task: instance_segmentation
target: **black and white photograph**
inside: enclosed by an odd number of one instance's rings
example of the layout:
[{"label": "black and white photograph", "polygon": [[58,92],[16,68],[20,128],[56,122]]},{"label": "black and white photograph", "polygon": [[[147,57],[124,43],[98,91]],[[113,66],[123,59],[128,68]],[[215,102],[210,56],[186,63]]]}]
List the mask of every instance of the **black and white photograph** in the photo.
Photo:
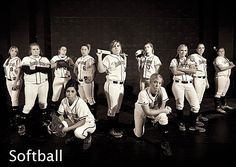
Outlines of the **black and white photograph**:
[{"label": "black and white photograph", "polygon": [[191,0],[80,0],[3,0],[0,12],[1,24],[0,28],[1,102],[0,110],[1,114],[0,157],[3,166],[12,167],[43,167],[54,166],[58,167],[99,166],[141,166],[145,165],[166,166],[205,166],[209,165],[228,166],[235,162],[236,148],[236,74],[235,70],[236,58],[236,14],[233,1]]}]

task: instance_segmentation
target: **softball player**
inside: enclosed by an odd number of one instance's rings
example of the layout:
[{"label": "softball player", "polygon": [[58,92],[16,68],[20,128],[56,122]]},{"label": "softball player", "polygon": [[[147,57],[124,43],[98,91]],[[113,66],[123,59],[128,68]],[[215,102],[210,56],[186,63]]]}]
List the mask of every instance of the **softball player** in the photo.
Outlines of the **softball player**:
[{"label": "softball player", "polygon": [[81,51],[82,57],[80,57],[76,60],[74,68],[74,72],[77,77],[77,81],[79,82],[79,94],[82,99],[87,103],[89,104],[89,107],[95,118],[96,118],[96,112],[94,96],[94,80],[96,68],[95,65],[95,59],[91,56],[89,54],[91,48],[90,44],[86,44],[81,46]]},{"label": "softball player", "polygon": [[[207,77],[207,62],[206,58],[203,57],[203,54],[205,50],[205,48],[204,44],[200,44],[202,43],[198,44],[196,51],[196,53],[190,55],[189,58],[191,61],[195,62],[196,70],[196,71],[193,75],[193,83],[197,94],[199,99],[199,103],[201,104],[204,95],[205,89],[209,89],[209,83]],[[208,121],[208,118],[203,116],[200,114],[198,118],[204,121]]]},{"label": "softball player", "polygon": [[11,99],[11,104],[12,108],[9,116],[10,116],[10,125],[13,126],[15,121],[18,116],[19,104],[19,96],[22,84],[22,80],[18,73],[20,73],[19,66],[21,64],[21,60],[18,56],[19,51],[17,46],[11,46],[8,52],[9,56],[6,60],[3,65],[5,74],[6,82],[7,89]]},{"label": "softball player", "polygon": [[168,96],[164,87],[162,87],[163,81],[163,79],[161,75],[157,73],[155,73],[151,75],[150,80],[150,85],[139,93],[137,102],[135,103],[134,116],[135,128],[133,129],[135,136],[139,141],[144,134],[146,117],[148,117],[152,119],[154,124],[154,122],[158,122],[159,124],[159,128],[160,128],[163,139],[164,140],[160,143],[163,145],[161,145],[165,152],[163,153],[167,154],[171,154],[167,136],[168,130],[168,119],[167,114],[171,113],[171,108],[165,105],[168,100]]},{"label": "softball player", "polygon": [[138,70],[140,74],[140,90],[142,90],[149,85],[149,82],[151,74],[155,73],[159,73],[160,66],[162,65],[162,64],[158,56],[154,55],[154,51],[153,44],[151,43],[146,43],[144,46],[144,55],[140,57],[137,57],[138,65]]},{"label": "softball player", "polygon": [[65,46],[61,46],[59,50],[58,51],[58,55],[53,56],[50,62],[51,64],[51,68],[54,69],[54,75],[53,86],[52,105],[53,108],[56,107],[59,99],[60,98],[62,89],[64,88],[69,79],[71,79],[71,76],[70,69],[74,68],[73,67],[74,63],[72,59],[66,55],[67,51],[67,49]]},{"label": "softball player", "polygon": [[[74,132],[75,137],[80,139],[84,139],[83,149],[86,150],[90,147],[92,138],[91,134],[96,130],[96,128],[95,119],[93,115],[90,111],[86,103],[79,97],[78,96],[78,82],[72,79],[71,78],[66,85],[65,89],[65,93],[66,97],[62,99],[61,103],[57,112],[59,113],[63,124],[65,126],[62,131],[64,132],[68,132],[73,130]],[[66,118],[68,118],[74,124],[70,126],[65,122],[67,121],[62,121]]]},{"label": "softball player", "polygon": [[224,110],[231,109],[229,110],[233,109],[232,107],[228,106],[225,102],[225,96],[228,90],[230,85],[230,80],[231,70],[234,66],[235,68],[235,64],[227,59],[225,55],[225,49],[223,48],[219,48],[217,51],[218,56],[215,59],[213,63],[215,68],[215,78],[216,92],[214,97],[214,101],[216,109],[216,111],[220,112],[221,113],[226,113],[226,111]]},{"label": "softball player", "polygon": [[190,123],[189,131],[190,130],[194,131],[197,130],[200,132],[205,132],[205,129],[201,127],[196,124],[196,121],[200,107],[199,100],[197,94],[193,85],[193,79],[192,75],[194,74],[196,70],[195,67],[195,63],[185,57],[187,56],[188,50],[187,46],[184,44],[180,44],[177,50],[177,54],[176,58],[172,59],[172,60],[170,64],[170,69],[173,74],[173,78],[172,91],[176,101],[176,106],[177,116],[179,120],[179,130],[181,131],[185,131],[186,129],[184,118],[183,110],[184,106],[184,99],[186,98],[187,100],[190,104],[191,110],[189,119]]},{"label": "softball player", "polygon": [[106,79],[106,81],[104,85],[104,90],[106,95],[108,106],[107,116],[109,123],[111,127],[110,134],[116,138],[121,138],[123,135],[122,131],[120,131],[118,127],[119,125],[119,114],[124,93],[124,84],[126,77],[126,72],[127,60],[126,56],[121,56],[122,50],[121,44],[118,40],[113,40],[110,45],[110,48],[112,52],[112,54],[106,55],[102,60],[102,52],[97,53],[98,59],[98,71],[101,73],[107,72]]},{"label": "softball player", "polygon": [[18,127],[18,131],[19,135],[24,135],[26,131],[26,127],[25,126],[28,115],[32,109],[34,107],[36,98],[38,97],[39,108],[41,109],[41,113],[43,118],[43,124],[47,122],[49,118],[49,114],[46,109],[47,107],[47,101],[49,85],[48,82],[48,74],[50,71],[50,64],[49,60],[45,57],[41,57],[41,51],[40,47],[37,43],[34,43],[30,44],[30,52],[29,50],[30,55],[23,58],[21,64],[21,72],[23,72],[24,77],[24,81],[25,89],[24,87],[25,99],[25,105],[24,105],[20,121],[20,125]]}]

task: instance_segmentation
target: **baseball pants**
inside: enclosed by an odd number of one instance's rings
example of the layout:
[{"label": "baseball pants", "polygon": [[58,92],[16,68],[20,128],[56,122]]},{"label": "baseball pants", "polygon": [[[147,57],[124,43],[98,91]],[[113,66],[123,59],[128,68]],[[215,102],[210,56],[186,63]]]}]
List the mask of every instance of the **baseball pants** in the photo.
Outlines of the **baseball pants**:
[{"label": "baseball pants", "polygon": [[225,96],[229,88],[230,84],[230,80],[229,76],[219,76],[215,78],[216,88],[216,92],[215,97],[218,97]]},{"label": "baseball pants", "polygon": [[173,81],[172,87],[172,91],[174,95],[176,102],[176,109],[181,110],[184,108],[184,104],[185,96],[191,107],[191,111],[195,113],[198,113],[200,108],[199,100],[196,92],[194,87],[192,83],[181,83]]},{"label": "baseball pants", "polygon": [[119,83],[113,83],[113,81],[106,81],[104,85],[104,89],[106,96],[108,105],[108,109],[107,116],[115,117],[113,116],[117,115],[115,114],[120,112],[121,104],[123,99],[124,93],[124,85]]},{"label": "baseball pants", "polygon": [[40,84],[26,83],[25,84],[25,104],[23,109],[23,113],[26,114],[28,114],[34,106],[35,102],[35,101],[38,95],[38,101],[40,109],[45,109],[47,106],[47,99],[48,95],[49,85],[48,81],[46,81]]}]

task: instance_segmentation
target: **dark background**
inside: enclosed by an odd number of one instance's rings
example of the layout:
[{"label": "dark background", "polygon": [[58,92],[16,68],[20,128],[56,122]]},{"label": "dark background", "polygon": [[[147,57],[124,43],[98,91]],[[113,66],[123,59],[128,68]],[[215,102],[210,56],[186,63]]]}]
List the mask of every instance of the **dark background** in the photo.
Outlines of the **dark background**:
[{"label": "dark background", "polygon": [[[20,53],[20,59],[28,55],[29,43],[38,41],[45,56],[51,59],[53,55],[57,54],[57,50],[61,45],[65,45],[68,49],[68,55],[75,61],[80,55],[80,48],[82,43],[90,43],[92,46],[91,55],[97,59],[96,54],[96,49],[99,48],[108,50],[110,42],[114,39],[120,40],[123,45],[123,51],[129,55],[128,60],[127,77],[125,85],[126,87],[126,95],[130,94],[137,95],[139,90],[139,77],[137,69],[137,63],[134,54],[136,50],[143,48],[144,44],[149,41],[154,44],[155,54],[158,55],[163,64],[160,73],[164,76],[165,82],[165,86],[170,96],[172,96],[171,87],[171,73],[168,67],[171,60],[176,54],[176,50],[179,44],[184,43],[189,47],[189,53],[193,53],[196,47],[199,42],[204,42],[206,49],[204,56],[208,59],[208,72],[210,85],[210,89],[206,91],[205,95],[210,97],[214,95],[214,69],[212,63],[216,55],[212,48],[215,46],[223,46],[226,50],[226,56],[235,63],[236,42],[235,39],[236,33],[235,22],[235,13],[233,9],[233,2],[222,1],[218,2],[199,0],[178,0],[174,1],[158,0],[121,0],[117,1],[111,0],[59,0],[55,1],[41,0],[30,1],[23,0],[19,1],[6,1],[6,5],[2,5],[1,10],[0,43],[1,65],[7,57],[8,50],[11,45],[15,45],[19,47]],[[103,86],[105,79],[105,74],[99,74],[98,71],[95,79],[96,85],[96,89],[98,97],[104,97]],[[232,80],[227,96],[235,96],[236,87],[235,82],[235,73],[232,69]],[[1,69],[1,80],[4,83],[2,87],[6,91],[3,69]],[[1,97],[5,99],[7,94],[4,90]],[[24,98],[22,92],[21,97],[21,104]],[[51,98],[51,89],[50,87],[49,98]],[[50,75],[50,82],[53,80]]]},{"label": "dark background", "polygon": [[[177,0],[173,1],[161,0],[65,0],[21,0],[17,1],[9,0],[0,5],[0,65],[8,57],[7,53],[10,46],[15,45],[19,47],[21,59],[28,54],[29,44],[38,41],[45,56],[51,59],[53,55],[57,54],[57,49],[64,44],[68,49],[68,55],[72,57],[74,61],[80,56],[80,48],[82,43],[88,43],[92,45],[91,55],[97,59],[95,52],[97,48],[108,49],[110,42],[114,39],[120,40],[123,45],[123,51],[129,55],[128,60],[127,77],[125,85],[125,96],[123,102],[123,111],[121,115],[121,121],[126,133],[123,140],[111,139],[103,132],[106,127],[106,104],[104,98],[103,86],[105,79],[105,74],[97,73],[95,80],[96,84],[96,100],[99,105],[98,108],[100,120],[98,124],[98,129],[94,137],[92,148],[90,152],[84,154],[74,145],[64,145],[62,140],[52,136],[44,141],[40,141],[36,134],[31,140],[19,138],[17,131],[8,128],[6,115],[8,111],[4,107],[9,106],[10,102],[6,87],[3,68],[0,68],[1,93],[1,124],[3,128],[0,134],[1,154],[0,159],[8,160],[8,151],[13,148],[21,149],[38,148],[45,152],[57,149],[62,147],[65,157],[64,163],[72,165],[85,164],[89,166],[103,165],[110,166],[125,166],[127,161],[137,166],[144,164],[161,164],[169,166],[199,166],[217,164],[228,165],[235,161],[235,112],[226,116],[214,112],[213,98],[214,94],[214,69],[212,63],[216,55],[212,48],[216,46],[223,46],[226,50],[226,56],[235,63],[236,43],[236,33],[235,14],[233,2],[219,0],[219,2],[202,0]],[[206,48],[205,56],[208,60],[208,74],[210,89],[206,91],[205,96],[210,97],[203,100],[201,110],[207,113],[210,120],[206,127],[208,132],[200,134],[180,134],[173,118],[170,122],[171,139],[174,155],[173,160],[160,156],[160,149],[155,144],[159,138],[156,127],[151,127],[144,136],[152,142],[141,145],[137,145],[130,136],[128,130],[132,132],[133,108],[139,89],[139,77],[137,69],[137,64],[134,54],[137,49],[141,49],[147,41],[153,42],[155,49],[155,54],[159,56],[163,64],[160,72],[164,77],[168,95],[171,96],[171,73],[168,67],[171,60],[176,54],[176,50],[179,44],[184,43],[189,47],[189,53],[193,52],[199,42],[204,43]],[[234,69],[231,76],[231,84],[227,96],[233,97],[229,104],[235,104],[236,78]],[[24,104],[23,88],[20,97],[20,106]],[[175,107],[174,99],[170,98],[169,106]],[[51,98],[52,89],[50,86],[49,101]],[[43,166],[40,163],[29,166]],[[57,167],[65,165],[55,163]],[[50,75],[50,84],[52,81],[52,75]],[[38,126],[31,128],[39,130]]]}]

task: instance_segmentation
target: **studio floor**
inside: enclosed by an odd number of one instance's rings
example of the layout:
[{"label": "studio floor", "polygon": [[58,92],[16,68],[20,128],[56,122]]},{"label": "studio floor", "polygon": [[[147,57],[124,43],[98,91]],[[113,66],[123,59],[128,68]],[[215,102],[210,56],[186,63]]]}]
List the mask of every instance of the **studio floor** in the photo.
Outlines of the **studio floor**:
[{"label": "studio floor", "polygon": [[[126,101],[120,114],[120,118],[121,126],[124,132],[124,137],[120,139],[114,138],[107,133],[106,104],[102,102],[97,102],[98,117],[97,128],[93,136],[91,148],[83,152],[82,145],[82,141],[74,142],[69,144],[65,144],[65,139],[50,135],[43,138],[40,133],[40,127],[37,122],[37,118],[32,117],[31,128],[31,138],[17,136],[17,129],[7,126],[7,119],[3,118],[2,123],[4,123],[1,133],[1,155],[2,163],[9,164],[4,166],[32,166],[30,167],[39,166],[43,167],[52,166],[62,167],[85,166],[126,166],[130,165],[135,166],[151,165],[158,166],[163,165],[168,166],[172,165],[177,166],[203,166],[216,164],[218,166],[222,165],[227,166],[235,162],[236,149],[235,145],[236,141],[236,113],[235,109],[225,114],[221,114],[214,111],[213,98],[205,98],[201,106],[201,112],[210,120],[204,124],[207,132],[203,133],[187,131],[185,132],[179,132],[174,111],[169,117],[169,140],[172,151],[172,156],[165,156],[160,147],[160,134],[158,126],[154,126],[149,122],[147,122],[144,138],[144,142],[139,143],[132,137],[133,121],[133,109],[131,103]],[[26,153],[30,148],[34,151],[39,150],[44,153],[53,153],[57,150],[62,150],[62,161],[58,162],[34,162],[30,161],[18,162],[10,162],[11,157],[8,152],[15,149],[17,153]],[[236,98],[228,98],[227,101],[229,105],[236,107]],[[168,104],[174,109],[174,99],[170,98]],[[186,110],[189,110],[187,105]]]}]

